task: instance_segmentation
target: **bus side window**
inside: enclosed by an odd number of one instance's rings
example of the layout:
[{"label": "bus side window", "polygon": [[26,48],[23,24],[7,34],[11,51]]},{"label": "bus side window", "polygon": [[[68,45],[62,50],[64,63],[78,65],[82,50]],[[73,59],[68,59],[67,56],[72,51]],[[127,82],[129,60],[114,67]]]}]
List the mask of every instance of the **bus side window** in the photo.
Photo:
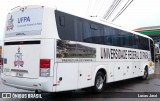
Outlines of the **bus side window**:
[{"label": "bus side window", "polygon": [[124,36],[125,44],[124,42],[124,47],[128,48],[129,44],[129,34],[127,32],[123,32],[125,33]]},{"label": "bus side window", "polygon": [[146,38],[139,36],[139,49],[145,50],[149,50],[149,46],[148,43],[149,45],[149,40]]},{"label": "bus side window", "polygon": [[90,27],[92,39],[92,43],[101,44],[103,44],[103,37],[102,39],[103,33],[103,27],[99,24],[91,24]]},{"label": "bus side window", "polygon": [[137,48],[136,42],[136,38],[134,34],[132,37],[132,39],[133,43],[132,48]]},{"label": "bus side window", "polygon": [[59,16],[59,22],[60,26],[65,26],[65,17],[63,16]]},{"label": "bus side window", "polygon": [[119,46],[119,30],[114,28],[112,28],[112,45],[115,46]]},{"label": "bus side window", "polygon": [[125,47],[126,41],[125,36],[126,38],[126,32],[122,31],[120,31],[120,47]]},{"label": "bus side window", "polygon": [[116,46],[122,47],[122,42],[123,42],[121,30],[118,29],[116,35],[117,33],[116,37],[117,41],[117,45]]},{"label": "bus side window", "polygon": [[104,46],[104,27],[102,26],[101,25],[99,37],[96,38],[100,39],[100,44],[103,44]]},{"label": "bus side window", "polygon": [[110,27],[105,27],[104,30],[104,44],[107,45],[112,45],[111,42],[111,32]]},{"label": "bus side window", "polygon": [[149,50],[149,40],[147,38],[143,38],[143,50]]},{"label": "bus side window", "polygon": [[135,48],[138,49],[139,49],[139,36],[137,35],[135,35]]},{"label": "bus side window", "polygon": [[83,36],[82,34],[83,38],[83,42],[93,43],[91,42],[93,42],[92,37],[92,35],[90,29],[90,25],[88,21],[84,21],[83,24]]},{"label": "bus side window", "polygon": [[83,20],[79,19],[80,18],[75,18],[74,21],[74,31],[75,37],[74,41],[82,42],[83,40],[82,41],[83,28]]},{"label": "bus side window", "polygon": [[98,34],[98,30],[99,30],[97,25],[96,24],[92,24],[91,22],[90,26],[91,36],[92,43],[98,43],[96,39],[96,38]]},{"label": "bus side window", "polygon": [[[60,13],[57,15],[58,17],[57,21],[58,19],[58,24],[57,25],[59,37],[63,40],[73,40],[74,41],[75,40],[74,27],[74,19],[75,17],[71,15],[68,15],[64,13],[65,14],[62,13]],[[66,25],[68,26],[65,26]]]},{"label": "bus side window", "polygon": [[131,33],[127,33],[129,34],[129,41],[128,48],[133,48],[133,37]]}]

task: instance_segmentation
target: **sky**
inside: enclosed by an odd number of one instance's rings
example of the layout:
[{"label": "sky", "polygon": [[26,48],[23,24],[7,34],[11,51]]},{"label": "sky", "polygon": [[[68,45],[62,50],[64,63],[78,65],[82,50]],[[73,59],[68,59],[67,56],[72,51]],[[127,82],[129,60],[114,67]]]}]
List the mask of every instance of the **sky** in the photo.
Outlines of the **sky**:
[{"label": "sky", "polygon": [[[92,4],[96,3],[96,0],[0,0],[0,40],[4,39],[3,38],[4,31],[7,13],[13,8],[17,6],[36,5],[42,5],[50,7],[54,7],[55,6],[59,9],[64,11],[76,14],[80,14],[88,17],[90,12],[94,13],[94,8]],[[159,21],[160,15],[160,0],[133,0],[132,4],[122,13],[122,15],[117,18],[113,23],[120,26],[127,28],[131,30],[141,27],[152,26],[159,26],[160,24],[160,19]],[[103,7],[102,7],[101,12],[105,12],[106,11],[105,6]],[[100,3],[97,6],[101,7],[102,5]],[[108,0],[108,3],[112,1],[110,0]],[[97,0],[100,1],[102,0]],[[107,6],[109,5],[105,5]]]}]

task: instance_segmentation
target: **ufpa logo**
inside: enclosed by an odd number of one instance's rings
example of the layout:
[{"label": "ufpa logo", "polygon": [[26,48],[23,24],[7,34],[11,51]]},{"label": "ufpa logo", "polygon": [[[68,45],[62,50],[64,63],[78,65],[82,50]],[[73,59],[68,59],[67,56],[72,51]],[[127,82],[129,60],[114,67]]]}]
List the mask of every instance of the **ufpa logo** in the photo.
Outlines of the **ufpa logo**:
[{"label": "ufpa logo", "polygon": [[8,24],[6,30],[7,28],[7,31],[13,30],[14,26],[13,22],[14,20],[12,16],[12,14],[9,20],[8,18]]},{"label": "ufpa logo", "polygon": [[23,67],[24,63],[23,59],[22,61],[22,56],[23,56],[21,52],[20,51],[20,47],[18,47],[18,53],[15,54],[15,56],[14,67],[19,67],[17,68],[22,67]]}]

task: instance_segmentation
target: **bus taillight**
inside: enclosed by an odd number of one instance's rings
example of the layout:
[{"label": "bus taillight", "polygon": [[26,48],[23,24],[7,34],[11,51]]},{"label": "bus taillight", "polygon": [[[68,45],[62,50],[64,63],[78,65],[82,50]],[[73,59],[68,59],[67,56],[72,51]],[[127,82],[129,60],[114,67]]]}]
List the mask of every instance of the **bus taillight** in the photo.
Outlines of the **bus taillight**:
[{"label": "bus taillight", "polygon": [[45,77],[49,77],[50,75],[50,59],[40,59],[40,76]]}]

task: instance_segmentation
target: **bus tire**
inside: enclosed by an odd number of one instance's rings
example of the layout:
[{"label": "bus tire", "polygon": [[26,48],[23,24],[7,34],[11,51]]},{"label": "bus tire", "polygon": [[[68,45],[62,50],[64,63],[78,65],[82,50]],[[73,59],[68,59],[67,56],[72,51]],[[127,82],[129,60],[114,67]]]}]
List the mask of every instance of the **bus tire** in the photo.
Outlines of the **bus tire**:
[{"label": "bus tire", "polygon": [[105,84],[105,75],[100,71],[98,71],[96,75],[94,84],[93,89],[94,92],[97,93],[102,92],[104,88]]},{"label": "bus tire", "polygon": [[144,80],[146,80],[148,77],[148,68],[147,67],[144,69],[144,73],[142,77],[140,77]]}]

